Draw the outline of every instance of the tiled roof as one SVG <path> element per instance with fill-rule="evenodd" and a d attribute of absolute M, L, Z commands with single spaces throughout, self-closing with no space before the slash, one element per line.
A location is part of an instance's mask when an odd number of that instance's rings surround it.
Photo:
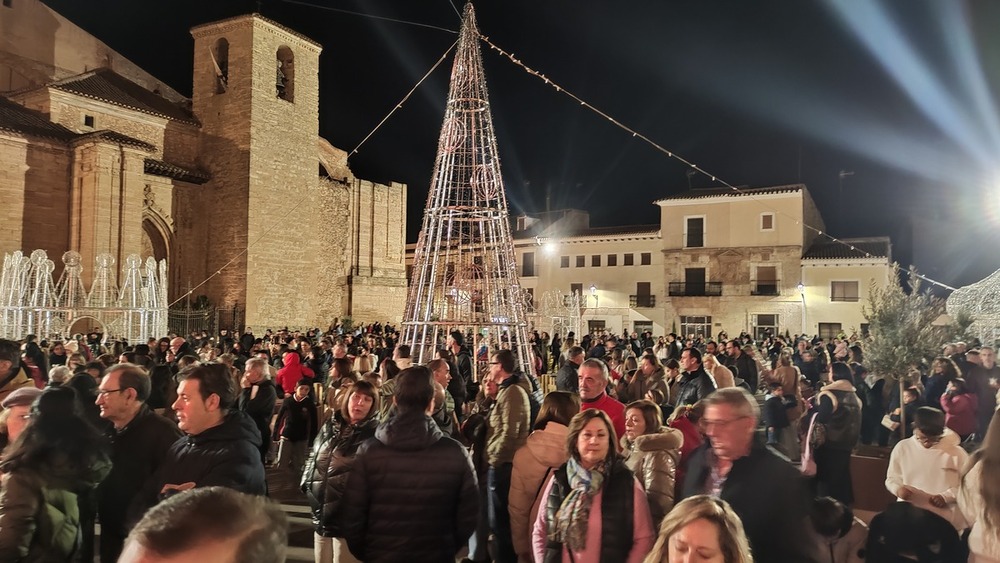
<path fill-rule="evenodd" d="M 150 143 L 110 130 L 100 130 L 79 135 L 74 138 L 74 141 L 80 141 L 92 139 L 100 139 L 131 146 L 137 148 L 151 152 L 155 152 L 156 147 Z"/>
<path fill-rule="evenodd" d="M 735 197 L 755 195 L 786 193 L 791 193 L 801 191 L 805 186 L 801 184 L 786 185 L 758 188 L 748 188 L 740 187 L 736 190 L 728 187 L 706 188 L 698 188 L 688 190 L 659 199 L 655 203 L 666 201 L 690 199 L 697 199 L 711 197 Z"/>
<path fill-rule="evenodd" d="M 74 132 L 58 124 L 52 122 L 42 113 L 27 108 L 0 96 L 0 130 L 2 130 L 65 141 L 69 140 L 76 136 Z"/>
<path fill-rule="evenodd" d="M 197 124 L 197 120 L 190 111 L 135 83 L 107 68 L 102 68 L 49 84 L 49 87 L 149 114 L 173 120 Z"/>
<path fill-rule="evenodd" d="M 603 227 L 593 227 L 560 234 L 560 238 L 581 237 L 617 236 L 636 235 L 643 235 L 654 234 L 658 232 L 660 228 L 660 224 L 653 224 L 649 225 L 634 225 Z"/>
<path fill-rule="evenodd" d="M 871 238 L 840 239 L 840 242 L 832 241 L 814 243 L 803 256 L 803 260 L 822 260 L 868 258 L 891 258 L 891 240 L 887 237 L 869 237 Z"/>
<path fill-rule="evenodd" d="M 155 159 L 147 158 L 145 162 L 144 170 L 146 174 L 168 177 L 182 181 L 199 185 L 207 182 L 212 177 L 207 173 L 199 170 L 187 168 Z"/>

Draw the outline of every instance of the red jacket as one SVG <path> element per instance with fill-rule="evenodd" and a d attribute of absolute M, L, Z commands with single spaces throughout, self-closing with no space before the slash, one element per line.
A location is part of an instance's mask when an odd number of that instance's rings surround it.
<path fill-rule="evenodd" d="M 278 385 L 283 389 L 286 394 L 293 394 L 299 380 L 306 378 L 312 379 L 315 375 L 311 369 L 300 362 L 300 358 L 297 352 L 286 352 L 283 357 L 284 367 L 278 371 L 275 380 Z"/>
<path fill-rule="evenodd" d="M 945 392 L 940 398 L 940 404 L 946 415 L 946 426 L 963 438 L 975 432 L 977 428 L 978 397 L 972 393 L 966 393 L 954 395 Z"/>

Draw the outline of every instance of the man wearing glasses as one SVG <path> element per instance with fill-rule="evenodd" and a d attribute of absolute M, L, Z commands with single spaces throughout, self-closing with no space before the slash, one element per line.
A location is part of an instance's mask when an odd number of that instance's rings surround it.
<path fill-rule="evenodd" d="M 705 411 L 701 420 L 702 431 L 709 439 L 692 452 L 678 502 L 691 496 L 706 494 L 726 500 L 741 518 L 756 561 L 779 561 L 816 562 L 820 560 L 816 545 L 811 539 L 807 509 L 811 496 L 801 475 L 789 462 L 774 453 L 755 437 L 759 416 L 759 406 L 753 396 L 739 386 L 717 390 L 705 399 Z M 782 530 L 782 534 L 775 534 L 775 530 Z"/>
<path fill-rule="evenodd" d="M 100 416 L 113 424 L 106 433 L 112 445 L 111 457 L 113 464 L 110 474 L 98 488 L 101 528 L 100 553 L 102 563 L 116 562 L 128 533 L 126 514 L 131 503 L 165 458 L 172 444 L 182 435 L 172 422 L 154 413 L 145 403 L 149 397 L 151 386 L 149 377 L 142 367 L 124 362 L 110 368 L 99 385 L 96 403 L 100 409 Z"/>

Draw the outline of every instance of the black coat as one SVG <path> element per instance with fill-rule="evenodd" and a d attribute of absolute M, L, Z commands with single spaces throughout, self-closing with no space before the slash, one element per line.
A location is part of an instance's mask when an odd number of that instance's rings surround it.
<path fill-rule="evenodd" d="M 479 510 L 479 495 L 477 481 L 471 461 L 465 449 L 455 440 L 445 437 L 434 421 L 422 412 L 402 412 L 378 426 L 374 437 L 361 446 L 350 474 L 341 507 L 339 520 L 352 555 L 368 563 L 410 561 L 453 563 L 457 552 L 465 545 L 476 526 Z"/>
<path fill-rule="evenodd" d="M 349 424 L 342 419 L 340 413 L 336 413 L 323 426 L 313 445 L 313 451 L 306 463 L 303 474 L 302 489 L 306 494 L 310 505 L 316 532 L 325 537 L 343 537 L 343 531 L 336 520 L 347 483 L 358 450 L 363 442 L 374 436 L 378 421 L 377 415 L 358 424 Z"/>
<path fill-rule="evenodd" d="M 681 379 L 681 383 L 677 398 L 674 402 L 675 406 L 688 405 L 692 405 L 698 401 L 705 398 L 717 389 L 712 379 L 703 368 L 699 367 L 698 371 L 692 372 L 683 372 Z"/>
<path fill-rule="evenodd" d="M 561 391 L 568 391 L 574 393 L 579 393 L 578 384 L 578 373 L 579 365 L 567 360 L 565 364 L 557 371 L 555 378 L 557 389 Z"/>
<path fill-rule="evenodd" d="M 260 495 L 266 494 L 265 473 L 258 449 L 261 443 L 261 436 L 254 423 L 244 412 L 232 411 L 224 418 L 222 423 L 206 430 L 197 435 L 182 436 L 172 445 L 163 463 L 153 478 L 141 501 L 146 509 L 156 504 L 162 487 L 167 484 L 181 484 L 194 481 L 196 487 L 219 486 L 227 487 L 244 493 Z"/>
<path fill-rule="evenodd" d="M 120 432 L 111 429 L 105 433 L 112 444 L 111 459 L 113 465 L 108 476 L 98 488 L 98 507 L 101 523 L 101 546 L 109 541 L 116 541 L 119 549 L 128 532 L 127 517 L 128 509 L 134 498 L 147 488 L 147 482 L 164 461 L 170 448 L 182 434 L 173 422 L 155 413 L 144 404 L 134 419 Z"/>
<path fill-rule="evenodd" d="M 261 436 L 267 438 L 271 436 L 270 424 L 277 398 L 277 393 L 273 381 L 265 379 L 260 382 L 257 394 L 251 399 L 252 388 L 243 388 L 238 399 L 238 408 L 249 416 L 253 421 Z"/>
<path fill-rule="evenodd" d="M 735 461 L 723 485 L 720 497 L 728 502 L 741 520 L 749 540 L 755 561 L 808 563 L 820 561 L 809 521 L 809 507 L 812 497 L 801 474 L 788 461 L 777 456 L 760 443 L 754 442 L 749 455 Z M 706 486 L 711 473 L 710 458 L 711 441 L 707 441 L 691 453 L 679 501 L 689 497 L 707 493 Z"/>

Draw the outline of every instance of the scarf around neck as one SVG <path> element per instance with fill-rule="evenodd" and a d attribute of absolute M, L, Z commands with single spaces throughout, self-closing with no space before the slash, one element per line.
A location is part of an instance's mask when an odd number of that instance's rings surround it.
<path fill-rule="evenodd" d="M 593 498 L 602 488 L 606 470 L 604 461 L 600 463 L 590 470 L 584 469 L 575 458 L 571 457 L 567 463 L 567 475 L 570 491 L 565 497 L 556 514 L 554 522 L 549 534 L 549 539 L 557 542 L 566 544 L 571 551 L 582 551 L 585 547 L 590 510 Z"/>

